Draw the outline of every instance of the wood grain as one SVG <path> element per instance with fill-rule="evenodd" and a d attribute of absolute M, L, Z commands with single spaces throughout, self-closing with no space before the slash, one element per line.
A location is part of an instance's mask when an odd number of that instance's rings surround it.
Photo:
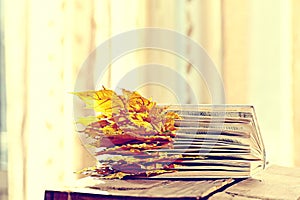
<path fill-rule="evenodd" d="M 79 180 L 75 186 L 58 190 L 47 190 L 45 193 L 45 200 L 73 200 L 78 199 L 83 200 L 106 199 L 193 199 L 210 199 L 214 200 L 223 199 L 239 199 L 244 200 L 265 199 L 300 199 L 300 168 L 289 168 L 277 166 L 270 166 L 265 170 L 255 176 L 255 177 L 243 180 L 223 179 L 218 179 L 178 180 L 155 180 L 151 179 L 119 180 L 102 180 L 89 177 Z"/>
<path fill-rule="evenodd" d="M 223 192 L 217 193 L 210 198 L 214 200 L 221 199 L 231 199 L 233 198 L 249 200 L 252 199 L 261 199 L 265 200 L 270 199 L 300 199 L 300 168 L 288 168 L 276 166 L 271 166 L 262 173 L 258 174 L 253 178 L 245 180 L 233 185 L 227 189 Z"/>
<path fill-rule="evenodd" d="M 81 181 L 85 181 L 88 186 L 84 188 L 77 187 L 73 188 L 65 189 L 61 191 L 54 190 L 50 190 L 46 191 L 45 196 L 45 200 L 55 200 L 57 199 L 62 200 L 70 198 L 73 199 L 87 199 L 89 200 L 99 198 L 115 199 L 122 198 L 127 198 L 148 199 L 146 198 L 157 199 L 165 198 L 172 199 L 184 198 L 191 199 L 198 199 L 203 198 L 209 195 L 234 181 L 233 179 L 204 180 L 144 180 L 107 180 L 103 181 L 95 179 L 89 178 L 85 178 Z M 65 195 L 66 191 L 69 195 Z"/>

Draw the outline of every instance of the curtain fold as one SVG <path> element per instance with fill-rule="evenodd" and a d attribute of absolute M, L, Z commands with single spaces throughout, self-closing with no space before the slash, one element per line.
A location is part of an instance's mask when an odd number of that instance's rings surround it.
<path fill-rule="evenodd" d="M 292 76 L 293 82 L 292 86 L 293 92 L 293 124 L 294 128 L 293 133 L 293 139 L 294 149 L 293 147 L 294 155 L 295 165 L 299 167 L 300 167 L 300 159 L 299 155 L 300 151 L 300 122 L 299 124 L 300 118 L 300 92 L 299 94 L 300 88 L 300 25 L 299 27 L 300 19 L 300 2 L 296 0 L 293 0 L 291 5 L 292 9 L 292 64 L 292 70 L 293 78 Z"/>
<path fill-rule="evenodd" d="M 8 151 L 9 199 L 42 199 L 44 191 L 47 187 L 62 185 L 74 181 L 76 176 L 72 173 L 83 166 L 82 159 L 84 155 L 85 161 L 93 160 L 82 146 L 73 129 L 72 103 L 73 99 L 71 93 L 74 89 L 74 83 L 79 69 L 83 61 L 96 46 L 93 23 L 94 15 L 92 1 L 83 2 L 79 1 L 16 1 L 6 1 L 5 34 L 7 93 L 7 124 L 9 142 Z M 85 84 L 89 84 L 87 79 Z"/>

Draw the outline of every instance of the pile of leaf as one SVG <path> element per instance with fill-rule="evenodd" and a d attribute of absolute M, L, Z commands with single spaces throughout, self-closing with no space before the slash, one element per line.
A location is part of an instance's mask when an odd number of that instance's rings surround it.
<path fill-rule="evenodd" d="M 160 152 L 147 150 L 173 148 L 173 139 L 175 136 L 175 120 L 180 118 L 177 113 L 167 111 L 167 107 L 159 106 L 150 99 L 145 98 L 135 91 L 133 92 L 123 89 L 122 94 L 118 94 L 114 91 L 104 88 L 98 91 L 94 91 L 74 92 L 85 104 L 87 109 L 93 109 L 97 115 L 93 116 L 83 117 L 76 122 L 86 126 L 82 132 L 91 142 L 89 145 L 97 149 L 94 156 L 99 160 L 99 165 L 81 170 L 79 173 L 96 176 L 102 176 L 108 178 L 122 178 L 126 176 L 147 176 L 170 172 L 167 168 L 172 168 L 172 160 L 179 159 L 165 155 Z"/>

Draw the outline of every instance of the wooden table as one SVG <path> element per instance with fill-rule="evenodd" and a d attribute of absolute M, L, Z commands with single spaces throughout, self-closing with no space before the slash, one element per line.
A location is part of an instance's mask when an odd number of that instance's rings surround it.
<path fill-rule="evenodd" d="M 151 179 L 119 180 L 104 180 L 94 179 L 90 177 L 79 180 L 75 186 L 56 190 L 47 190 L 45 193 L 45 200 L 73 200 L 120 199 L 210 199 L 214 200 L 225 199 L 240 199 L 244 200 L 271 199 L 289 199 L 300 200 L 300 168 L 289 168 L 277 166 L 269 166 L 266 170 L 249 179 L 223 179 L 183 180 L 155 180 Z"/>

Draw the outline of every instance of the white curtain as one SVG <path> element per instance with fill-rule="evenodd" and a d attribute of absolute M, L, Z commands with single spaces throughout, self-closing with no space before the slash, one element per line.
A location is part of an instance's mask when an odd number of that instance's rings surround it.
<path fill-rule="evenodd" d="M 5 38 L 7 82 L 7 126 L 9 141 L 8 147 L 9 199 L 33 199 L 43 199 L 44 190 L 52 186 L 66 185 L 76 179 L 73 172 L 86 165 L 89 166 L 94 160 L 83 148 L 73 128 L 73 116 L 72 97 L 71 93 L 74 89 L 74 84 L 79 69 L 84 60 L 95 47 L 97 43 L 110 36 L 110 11 L 111 2 L 103 0 L 101 5 L 96 5 L 96 1 L 30 1 L 10 0 L 5 2 Z"/>
<path fill-rule="evenodd" d="M 295 153 L 299 152 L 300 128 L 297 122 L 300 118 L 299 107 L 299 73 L 299 29 L 297 25 L 300 6 L 296 0 L 282 1 L 278 0 L 252 1 L 228 0 L 213 1 L 209 0 L 162 1 L 154 0 L 105 0 L 101 1 L 91 0 L 85 1 L 71 0 L 40 1 L 36 0 L 5 0 L 5 33 L 7 97 L 7 126 L 9 141 L 9 200 L 31 200 L 43 198 L 44 190 L 54 185 L 68 185 L 77 178 L 72 172 L 91 165 L 96 161 L 83 147 L 74 131 L 73 120 L 72 93 L 78 72 L 82 64 L 95 47 L 113 35 L 136 28 L 155 27 L 167 28 L 185 34 L 203 46 L 215 64 L 224 81 L 227 103 L 244 104 L 255 104 L 269 160 L 274 163 L 300 166 Z M 122 75 L 143 64 L 158 63 L 172 68 L 185 76 L 196 89 L 200 103 L 211 103 L 210 95 L 203 80 L 199 79 L 188 64 L 180 58 L 165 52 L 149 50 L 131 53 L 118 59 L 107 72 L 106 77 L 102 82 L 108 87 L 114 87 Z M 145 95 L 166 103 L 171 100 L 176 103 L 172 93 L 162 97 L 162 93 L 167 93 L 163 87 L 147 85 L 138 89 Z M 180 86 L 176 92 L 185 94 L 186 90 Z M 82 84 L 92 84 L 88 77 Z M 141 73 L 140 78 L 148 75 Z M 186 103 L 190 94 L 186 94 Z M 161 74 L 161 79 L 168 74 Z"/>

